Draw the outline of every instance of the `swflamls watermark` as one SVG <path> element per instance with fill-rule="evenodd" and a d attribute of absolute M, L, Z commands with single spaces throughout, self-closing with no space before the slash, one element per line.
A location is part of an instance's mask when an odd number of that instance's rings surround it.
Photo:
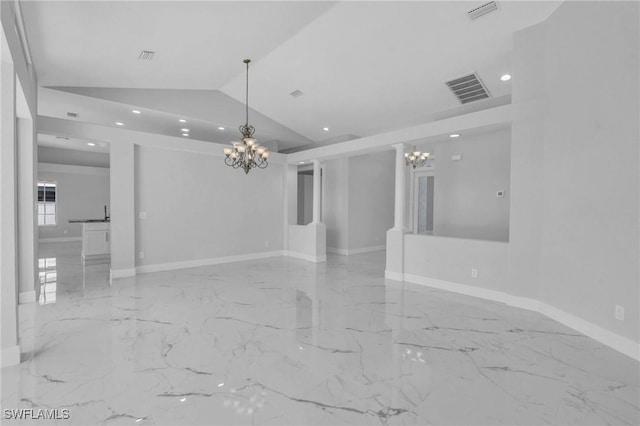
<path fill-rule="evenodd" d="M 36 409 L 31 408 L 27 409 L 3 409 L 3 418 L 6 420 L 66 420 L 70 418 L 70 413 L 69 409 Z"/>

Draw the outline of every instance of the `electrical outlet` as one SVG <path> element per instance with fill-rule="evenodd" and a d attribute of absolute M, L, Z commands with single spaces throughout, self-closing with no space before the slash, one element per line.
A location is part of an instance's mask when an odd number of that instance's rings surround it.
<path fill-rule="evenodd" d="M 614 314 L 615 318 L 620 321 L 624 321 L 624 317 L 625 311 L 624 307 L 623 307 L 619 305 L 615 305 Z"/>
<path fill-rule="evenodd" d="M 139 259 L 144 259 L 145 257 L 145 253 L 142 251 L 140 251 L 139 254 Z"/>
<path fill-rule="evenodd" d="M 471 274 L 472 278 L 478 278 L 478 269 L 474 268 L 471 269 Z"/>
<path fill-rule="evenodd" d="M 63 233 L 66 234 L 68 234 L 68 229 L 64 229 Z"/>
<path fill-rule="evenodd" d="M 267 247 L 268 249 L 269 245 L 269 241 L 265 241 L 265 247 Z"/>
<path fill-rule="evenodd" d="M 147 213 L 145 212 L 139 212 L 139 219 L 147 219 Z"/>
<path fill-rule="evenodd" d="M 501 198 L 503 198 L 505 194 L 506 193 L 502 190 L 500 190 L 496 192 L 496 197 Z"/>

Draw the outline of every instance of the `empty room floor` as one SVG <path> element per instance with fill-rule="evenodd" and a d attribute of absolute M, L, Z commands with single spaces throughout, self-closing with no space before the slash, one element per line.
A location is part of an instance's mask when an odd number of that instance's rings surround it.
<path fill-rule="evenodd" d="M 509 424 L 640 424 L 638 362 L 537 313 L 453 293 L 383 279 L 385 252 L 346 257 L 330 255 L 327 264 L 314 264 L 290 258 L 276 258 L 146 274 L 108 284 L 106 265 L 88 266 L 84 291 L 78 243 L 41 244 L 41 272 L 45 284 L 38 304 L 20 305 L 22 364 L 2 370 L 2 408 L 67 409 L 70 417 L 55 424 L 187 425 L 192 424 L 360 425 L 399 424 Z"/>

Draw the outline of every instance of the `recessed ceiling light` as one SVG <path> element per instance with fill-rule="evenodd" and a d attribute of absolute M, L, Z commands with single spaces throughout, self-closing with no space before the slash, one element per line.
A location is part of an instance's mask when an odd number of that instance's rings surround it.
<path fill-rule="evenodd" d="M 187 137 L 190 135 L 187 133 L 182 133 L 182 136 Z"/>
<path fill-rule="evenodd" d="M 117 122 L 114 124 L 121 126 L 123 126 L 125 124 L 121 122 Z"/>
<path fill-rule="evenodd" d="M 186 123 L 186 120 L 184 119 L 179 119 L 179 122 L 184 123 Z"/>
<path fill-rule="evenodd" d="M 132 113 L 137 114 L 141 114 L 141 111 L 137 110 L 132 110 Z"/>
<path fill-rule="evenodd" d="M 97 144 L 89 142 L 88 145 L 89 146 L 94 146 Z"/>
<path fill-rule="evenodd" d="M 305 162 L 304 161 L 300 161 L 299 164 L 304 164 Z"/>
<path fill-rule="evenodd" d="M 328 127 L 324 127 L 323 130 L 325 131 L 329 131 L 329 128 Z"/>
<path fill-rule="evenodd" d="M 184 132 L 189 132 L 189 129 L 187 128 L 182 128 L 181 131 Z"/>
<path fill-rule="evenodd" d="M 460 136 L 460 134 L 450 134 L 449 137 L 452 138 L 456 138 Z"/>
<path fill-rule="evenodd" d="M 505 82 L 510 80 L 511 79 L 511 75 L 509 74 L 505 74 L 500 77 L 501 81 L 505 81 Z"/>
<path fill-rule="evenodd" d="M 225 128 L 221 126 L 217 128 L 219 129 L 217 130 L 225 130 Z"/>

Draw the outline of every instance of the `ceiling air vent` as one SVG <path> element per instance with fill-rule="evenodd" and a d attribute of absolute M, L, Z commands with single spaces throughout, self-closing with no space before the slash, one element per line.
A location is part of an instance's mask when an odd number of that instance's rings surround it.
<path fill-rule="evenodd" d="M 491 97 L 488 91 L 481 81 L 476 73 L 474 73 L 446 82 L 446 84 L 460 102 L 463 104 Z"/>
<path fill-rule="evenodd" d="M 78 116 L 78 114 L 73 112 L 67 112 L 67 116 L 73 118 L 77 118 Z"/>
<path fill-rule="evenodd" d="M 151 61 L 153 58 L 156 52 L 155 51 L 143 50 L 142 50 L 140 54 L 138 59 L 140 60 L 147 61 Z"/>
<path fill-rule="evenodd" d="M 289 96 L 295 97 L 299 97 L 303 95 L 303 92 L 299 90 L 295 90 L 289 94 L 291 95 Z"/>
<path fill-rule="evenodd" d="M 57 136 L 56 135 L 56 139 L 68 140 L 70 139 L 69 137 Z"/>
<path fill-rule="evenodd" d="M 473 9 L 467 12 L 470 19 L 473 20 L 492 12 L 496 11 L 498 8 L 496 1 L 491 1 Z"/>

